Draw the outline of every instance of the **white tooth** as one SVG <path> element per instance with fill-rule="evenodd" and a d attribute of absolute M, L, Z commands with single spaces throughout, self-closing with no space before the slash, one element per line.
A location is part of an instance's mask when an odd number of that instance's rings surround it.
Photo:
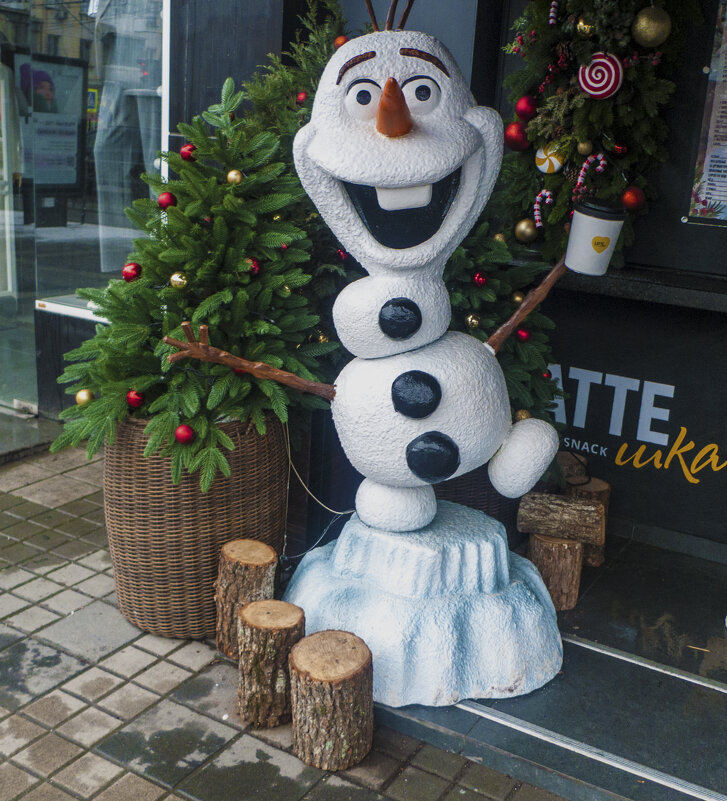
<path fill-rule="evenodd" d="M 377 198 L 379 204 L 382 209 L 389 211 L 399 210 L 411 208 L 418 208 L 426 206 L 430 203 L 432 195 L 432 184 L 415 186 L 400 188 L 384 188 L 376 187 Z"/>

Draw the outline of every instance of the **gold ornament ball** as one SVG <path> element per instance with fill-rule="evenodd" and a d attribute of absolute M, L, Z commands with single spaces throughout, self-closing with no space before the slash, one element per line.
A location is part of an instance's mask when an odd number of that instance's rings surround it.
<path fill-rule="evenodd" d="M 595 33 L 595 25 L 586 21 L 584 17 L 580 17 L 576 24 L 576 30 L 579 36 L 583 38 L 591 38 Z"/>
<path fill-rule="evenodd" d="M 329 341 L 329 337 L 328 336 L 325 332 L 321 331 L 319 331 L 317 337 L 317 342 L 320 343 L 325 343 Z"/>
<path fill-rule="evenodd" d="M 530 243 L 536 240 L 538 234 L 536 225 L 532 219 L 528 218 L 524 218 L 515 225 L 515 235 L 518 240 L 523 243 Z"/>
<path fill-rule="evenodd" d="M 593 143 L 589 140 L 584 140 L 577 143 L 577 151 L 579 155 L 583 156 L 587 156 L 591 154 L 593 150 Z"/>
<path fill-rule="evenodd" d="M 523 302 L 525 297 L 524 293 L 523 293 L 519 291 L 515 291 L 512 295 L 512 301 L 519 305 Z"/>
<path fill-rule="evenodd" d="M 237 185 L 241 183 L 243 179 L 243 175 L 241 171 L 236 169 L 228 171 L 226 178 L 228 183 Z"/>
<path fill-rule="evenodd" d="M 183 272 L 176 272 L 171 275 L 169 280 L 172 287 L 176 289 L 183 289 L 187 286 L 188 280 L 186 276 Z"/>
<path fill-rule="evenodd" d="M 493 236 L 494 241 L 505 243 L 506 242 L 506 238 L 504 234 L 502 233 L 498 233 Z"/>
<path fill-rule="evenodd" d="M 278 222 L 282 219 L 282 215 L 280 214 L 274 214 L 272 218 L 274 220 L 272 221 Z"/>
<path fill-rule="evenodd" d="M 77 392 L 75 396 L 75 400 L 77 405 L 82 406 L 94 400 L 95 396 L 93 392 L 89 389 L 82 389 Z"/>
<path fill-rule="evenodd" d="M 468 328 L 474 329 L 479 327 L 480 323 L 480 319 L 479 315 L 472 313 L 466 315 L 465 322 Z"/>
<path fill-rule="evenodd" d="M 667 11 L 655 6 L 648 6 L 640 11 L 636 16 L 632 25 L 631 32 L 634 40 L 643 47 L 656 47 L 663 43 L 669 36 L 671 31 L 671 19 Z"/>
<path fill-rule="evenodd" d="M 520 409 L 515 412 L 514 417 L 515 421 L 518 422 L 522 420 L 528 419 L 532 417 L 531 413 L 525 409 Z"/>

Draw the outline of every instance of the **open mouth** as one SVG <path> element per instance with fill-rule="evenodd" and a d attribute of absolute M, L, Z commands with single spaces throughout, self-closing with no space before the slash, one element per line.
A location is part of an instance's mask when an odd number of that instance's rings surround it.
<path fill-rule="evenodd" d="M 346 182 L 342 182 L 357 212 L 370 234 L 383 246 L 395 249 L 404 249 L 414 247 L 431 238 L 439 229 L 458 191 L 461 168 L 457 168 L 454 172 L 434 184 L 396 189 L 385 189 Z"/>

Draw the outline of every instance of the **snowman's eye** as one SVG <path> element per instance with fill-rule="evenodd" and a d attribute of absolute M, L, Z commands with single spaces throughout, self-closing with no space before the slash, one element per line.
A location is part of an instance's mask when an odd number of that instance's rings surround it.
<path fill-rule="evenodd" d="M 439 105 L 441 94 L 440 86 L 433 79 L 426 76 L 416 76 L 404 82 L 402 89 L 408 106 L 412 114 L 427 114 Z"/>
<path fill-rule="evenodd" d="M 348 88 L 344 103 L 347 111 L 353 118 L 361 120 L 375 118 L 377 111 L 378 103 L 381 93 L 381 89 L 374 81 L 367 79 L 360 79 L 353 82 Z"/>

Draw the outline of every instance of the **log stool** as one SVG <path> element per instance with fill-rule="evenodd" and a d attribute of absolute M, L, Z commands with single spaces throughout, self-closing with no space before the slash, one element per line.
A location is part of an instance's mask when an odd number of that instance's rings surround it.
<path fill-rule="evenodd" d="M 306 637 L 293 647 L 290 656 L 290 669 L 294 752 L 305 763 L 322 769 L 334 771 L 346 769 L 360 762 L 371 749 L 373 733 L 373 673 L 371 652 L 363 640 L 348 632 L 329 630 L 316 633 Z"/>
<path fill-rule="evenodd" d="M 216 620 L 216 637 L 217 649 L 225 655 L 234 659 L 238 659 L 237 632 L 238 611 L 245 605 L 254 601 L 272 598 L 274 593 L 274 580 L 277 563 L 277 555 L 274 549 L 268 545 L 259 541 L 248 539 L 239 539 L 227 543 L 221 548 L 218 578 L 215 584 Z"/>
<path fill-rule="evenodd" d="M 576 479 L 572 479 L 575 483 L 567 482 L 566 496 L 601 502 L 604 507 L 604 516 L 607 521 L 611 490 L 610 484 L 598 478 L 590 478 L 586 483 L 577 483 Z M 599 545 L 584 543 L 583 564 L 594 567 L 600 567 L 605 561 L 605 544 Z"/>
<path fill-rule="evenodd" d="M 574 608 L 578 599 L 583 557 L 583 544 L 577 541 L 536 534 L 531 534 L 529 542 L 528 557 L 538 569 L 551 597 L 556 612 Z"/>
<path fill-rule="evenodd" d="M 241 717 L 248 720 L 254 728 L 270 728 L 291 720 L 290 687 L 288 661 L 291 648 L 304 636 L 305 619 L 303 609 L 287 602 L 272 600 L 259 600 L 246 605 L 238 614 L 239 674 L 238 697 L 238 707 Z"/>

